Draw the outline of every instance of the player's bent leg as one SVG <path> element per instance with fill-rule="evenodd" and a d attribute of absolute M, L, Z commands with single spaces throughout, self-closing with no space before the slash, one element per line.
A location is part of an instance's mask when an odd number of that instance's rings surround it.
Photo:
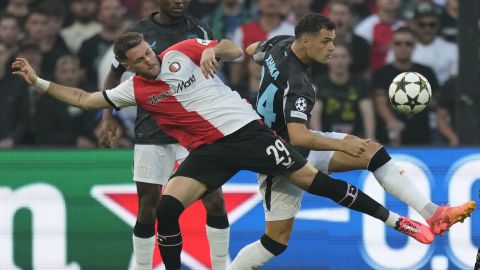
<path fill-rule="evenodd" d="M 382 145 L 374 154 L 369 161 L 367 169 L 372 172 L 374 176 L 379 183 L 385 190 L 385 191 L 399 199 L 414 209 L 425 219 L 430 218 L 438 208 L 438 206 L 430 201 L 417 187 L 414 181 L 406 171 L 387 153 L 386 149 Z"/>
<path fill-rule="evenodd" d="M 329 198 L 339 204 L 346 207 L 369 215 L 382 221 L 388 226 L 393 228 L 423 243 L 428 244 L 432 242 L 434 237 L 430 230 L 422 224 L 417 222 L 413 222 L 405 223 L 412 220 L 407 219 L 402 223 L 403 218 L 397 214 L 390 211 L 353 185 L 342 180 L 334 179 L 325 174 L 318 172 L 315 176 L 307 190 L 309 193 L 320 196 Z M 293 177 L 292 181 L 294 184 L 297 180 L 298 175 L 291 174 L 289 177 Z"/>
<path fill-rule="evenodd" d="M 184 209 L 200 198 L 207 190 L 206 185 L 192 178 L 180 176 L 176 176 L 169 181 L 166 186 L 163 195 L 158 204 L 156 213 L 158 225 L 157 229 L 158 233 L 157 239 L 163 261 L 167 270 L 180 269 L 181 267 L 181 260 L 180 256 L 182 249 L 182 238 L 179 223 L 179 218 Z"/>
<path fill-rule="evenodd" d="M 221 188 L 220 188 L 202 198 L 202 201 L 205 207 L 207 213 L 206 228 L 207 237 L 210 245 L 210 255 L 213 270 L 225 270 L 227 266 L 229 245 L 230 231 L 228 217 L 226 211 L 224 197 Z"/>
<path fill-rule="evenodd" d="M 175 156 L 171 149 L 170 145 L 142 145 L 136 144 L 134 150 L 133 178 L 136 183 L 138 198 L 138 210 L 137 221 L 134 228 L 132 239 L 134 252 L 135 264 L 135 269 L 152 269 L 152 261 L 155 243 L 155 228 L 154 226 L 156 217 L 155 210 L 157 204 L 160 196 L 162 185 L 166 183 L 173 171 L 173 167 L 175 162 Z"/>
<path fill-rule="evenodd" d="M 135 263 L 135 267 L 137 270 L 152 269 L 152 259 L 154 251 L 155 241 L 155 222 L 156 216 L 155 212 L 156 206 L 159 200 L 162 186 L 160 185 L 148 183 L 136 182 L 138 198 L 138 211 L 137 220 L 133 230 L 132 240 L 134 252 Z"/>
<path fill-rule="evenodd" d="M 202 201 L 205 207 L 207 213 L 206 224 L 206 232 L 210 248 L 210 256 L 213 270 L 225 270 L 227 266 L 230 234 L 230 229 L 223 196 L 221 188 L 220 188 L 202 198 Z M 176 159 L 180 164 L 188 157 L 188 151 L 182 146 L 178 144 L 171 145 L 174 150 Z"/>
<path fill-rule="evenodd" d="M 409 177 L 405 170 L 393 160 L 382 145 L 375 143 L 370 143 L 365 153 L 359 158 L 352 157 L 342 152 L 335 151 L 329 163 L 329 172 L 336 172 L 347 171 L 357 169 L 367 169 L 372 172 L 379 184 L 389 193 L 413 208 L 425 219 L 430 218 L 439 207 L 429 200 L 419 191 L 414 183 Z M 347 135 L 344 139 L 353 139 L 358 137 Z"/>

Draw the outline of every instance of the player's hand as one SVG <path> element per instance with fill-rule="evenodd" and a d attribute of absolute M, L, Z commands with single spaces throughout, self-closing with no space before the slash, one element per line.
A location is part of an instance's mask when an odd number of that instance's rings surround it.
<path fill-rule="evenodd" d="M 34 70 L 25 58 L 16 58 L 16 59 L 12 64 L 13 74 L 21 77 L 29 84 L 31 85 L 35 83 L 38 78 L 35 71 Z"/>
<path fill-rule="evenodd" d="M 208 48 L 203 51 L 202 56 L 200 62 L 200 67 L 206 79 L 207 79 L 210 75 L 213 79 L 217 71 L 218 65 L 218 63 L 213 48 Z"/>
<path fill-rule="evenodd" d="M 342 151 L 349 155 L 353 156 L 354 157 L 360 157 L 367 149 L 370 142 L 370 139 L 366 139 L 354 138 L 356 139 L 342 140 L 343 145 L 342 150 Z"/>
<path fill-rule="evenodd" d="M 95 131 L 95 134 L 98 140 L 98 143 L 102 146 L 106 148 L 113 148 L 116 144 L 121 133 L 121 129 L 118 123 L 112 118 L 108 119 L 102 119 L 99 125 Z"/>

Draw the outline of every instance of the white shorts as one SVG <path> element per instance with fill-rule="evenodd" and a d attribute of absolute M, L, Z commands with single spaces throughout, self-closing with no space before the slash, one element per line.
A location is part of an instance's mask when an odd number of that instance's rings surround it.
<path fill-rule="evenodd" d="M 299 210 L 300 209 L 304 191 L 298 187 L 289 182 L 286 176 L 267 177 L 267 176 L 258 174 L 257 177 L 259 185 L 260 191 L 263 197 L 263 205 L 265 213 L 265 220 L 270 221 L 285 220 L 295 217 Z M 320 171 L 327 174 L 330 161 L 335 151 L 311 151 L 307 159 L 312 165 Z M 348 135 L 344 133 L 328 132 L 313 131 L 314 133 L 335 139 L 343 139 Z"/>
<path fill-rule="evenodd" d="M 135 181 L 161 185 L 165 185 L 168 180 L 173 173 L 175 168 L 175 163 L 177 162 L 181 163 L 188 155 L 188 151 L 184 147 L 179 144 L 153 145 L 144 145 L 136 144 L 134 148 L 133 178 Z"/>

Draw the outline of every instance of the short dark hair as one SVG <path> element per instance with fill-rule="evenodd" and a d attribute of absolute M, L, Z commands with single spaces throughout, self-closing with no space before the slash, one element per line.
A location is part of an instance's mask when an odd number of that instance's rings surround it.
<path fill-rule="evenodd" d="M 394 36 L 396 34 L 406 34 L 404 33 L 410 34 L 415 37 L 415 32 L 410 28 L 406 26 L 401 26 L 403 27 L 400 27 L 393 32 Z"/>
<path fill-rule="evenodd" d="M 138 32 L 124 32 L 115 42 L 113 48 L 114 53 L 117 60 L 117 61 L 121 62 L 125 60 L 126 60 L 126 55 L 127 51 L 134 47 L 138 46 L 144 39 L 143 34 L 142 34 Z"/>
<path fill-rule="evenodd" d="M 313 34 L 317 33 L 322 29 L 333 30 L 336 28 L 336 24 L 328 18 L 318 13 L 312 13 L 305 16 L 299 21 L 295 27 L 295 37 L 296 39 L 300 38 L 303 34 Z"/>

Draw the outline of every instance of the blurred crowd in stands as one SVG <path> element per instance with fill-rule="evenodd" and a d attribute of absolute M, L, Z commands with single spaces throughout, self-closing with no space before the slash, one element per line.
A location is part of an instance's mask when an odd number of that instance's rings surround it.
<path fill-rule="evenodd" d="M 278 35 L 294 35 L 294 24 L 303 16 L 311 12 L 320 12 L 337 23 L 335 54 L 328 65 L 314 64 L 309 68 L 317 90 L 317 102 L 312 116 L 311 129 L 342 132 L 370 138 L 388 145 L 460 145 L 459 137 L 455 130 L 455 109 L 454 98 L 458 66 L 457 17 L 458 0 L 238 0 L 190 0 L 186 13 L 209 24 L 215 39 L 229 38 L 243 48 L 254 42 Z M 102 111 L 83 111 L 55 100 L 48 95 L 37 91 L 11 74 L 10 64 L 15 57 L 26 57 L 43 78 L 66 85 L 92 91 L 102 90 L 103 80 L 110 67 L 113 58 L 112 45 L 116 38 L 127 29 L 130 23 L 158 11 L 157 0 L 0 0 L 0 148 L 29 147 L 68 147 L 91 148 L 98 147 L 96 135 Z M 387 93 L 391 80 L 402 71 L 416 71 L 428 78 L 435 96 L 427 110 L 412 116 L 398 114 L 390 106 Z M 218 75 L 245 98 L 255 104 L 261 69 L 252 61 L 244 57 L 233 63 L 223 63 Z M 131 147 L 136 109 L 118 111 L 115 116 L 123 129 L 118 147 Z"/>

